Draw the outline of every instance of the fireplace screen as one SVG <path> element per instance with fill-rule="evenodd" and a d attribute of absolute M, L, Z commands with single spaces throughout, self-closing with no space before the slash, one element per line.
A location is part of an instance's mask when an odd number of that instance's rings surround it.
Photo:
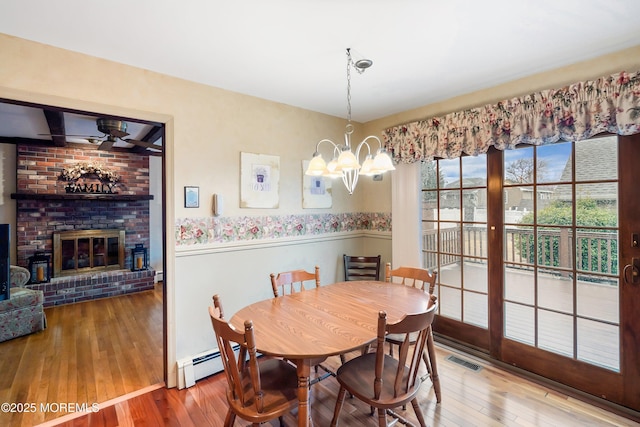
<path fill-rule="evenodd" d="M 118 269 L 124 269 L 125 253 L 125 230 L 84 230 L 56 232 L 53 235 L 54 277 L 69 275 L 92 271 L 100 271 Z"/>

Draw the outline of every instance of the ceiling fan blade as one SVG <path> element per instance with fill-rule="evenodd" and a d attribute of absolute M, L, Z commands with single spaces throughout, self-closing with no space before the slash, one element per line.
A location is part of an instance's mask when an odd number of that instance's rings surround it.
<path fill-rule="evenodd" d="M 108 139 L 106 140 L 105 140 L 99 145 L 98 150 L 106 151 L 104 150 L 110 150 L 114 144 L 115 141 Z"/>
<path fill-rule="evenodd" d="M 116 129 L 111 129 L 109 133 L 110 135 L 115 137 L 118 138 L 123 138 L 129 135 L 129 133 Z"/>
<path fill-rule="evenodd" d="M 146 148 L 151 149 L 162 151 L 163 147 L 162 146 L 147 142 L 133 139 L 123 139 L 123 141 L 138 146 Z"/>

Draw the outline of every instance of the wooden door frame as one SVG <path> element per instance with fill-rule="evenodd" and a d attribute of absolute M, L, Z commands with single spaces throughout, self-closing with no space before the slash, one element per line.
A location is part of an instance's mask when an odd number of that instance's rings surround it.
<path fill-rule="evenodd" d="M 637 186 L 640 175 L 638 161 L 640 161 L 640 133 L 632 136 L 619 136 L 619 179 L 637 185 L 619 185 L 619 212 L 629 218 L 639 218 L 634 224 L 628 222 L 620 223 L 619 248 L 620 282 L 621 348 L 628 350 L 621 352 L 621 371 L 623 375 L 623 395 L 621 403 L 625 406 L 640 411 L 640 356 L 637 351 L 640 347 L 640 321 L 636 314 L 640 304 L 640 283 L 632 285 L 625 283 L 624 274 L 624 266 L 631 263 L 632 257 L 640 258 L 640 245 L 633 247 L 632 242 L 632 233 L 640 233 L 640 219 L 638 215 L 640 211 L 640 193 Z"/>

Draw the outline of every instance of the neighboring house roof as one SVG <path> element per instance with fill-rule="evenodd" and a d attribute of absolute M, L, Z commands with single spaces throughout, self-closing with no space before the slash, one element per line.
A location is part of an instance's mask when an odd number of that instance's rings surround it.
<path fill-rule="evenodd" d="M 617 177 L 617 137 L 610 136 L 603 138 L 596 138 L 575 142 L 575 152 L 579 165 L 576 170 L 576 179 L 580 186 L 579 181 L 600 181 L 613 179 Z M 618 188 L 617 183 L 611 182 L 601 182 L 587 186 L 586 191 L 578 189 L 582 196 L 587 196 L 595 200 L 617 200 Z M 571 187 L 567 185 L 559 185 L 556 189 L 556 198 L 562 200 L 572 200 Z M 570 155 L 561 176 L 560 182 L 571 182 L 572 155 Z"/>

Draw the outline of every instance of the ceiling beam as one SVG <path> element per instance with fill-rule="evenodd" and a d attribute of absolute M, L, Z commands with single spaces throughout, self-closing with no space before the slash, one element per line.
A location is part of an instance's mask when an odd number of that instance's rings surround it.
<path fill-rule="evenodd" d="M 55 146 L 62 147 L 66 146 L 66 132 L 64 118 L 64 113 L 60 111 L 49 110 L 47 109 L 43 109 L 43 112 L 47 121 L 51 136 L 51 138 Z"/>
<path fill-rule="evenodd" d="M 158 140 L 164 138 L 164 126 L 153 126 L 151 130 L 142 138 L 138 141 L 147 142 L 153 144 Z M 138 154 L 149 154 L 149 151 L 144 147 L 140 145 L 137 145 L 133 147 L 132 146 L 131 151 Z M 156 147 L 149 146 L 149 148 L 153 148 L 162 151 L 164 146 L 160 145 L 156 145 Z"/>

